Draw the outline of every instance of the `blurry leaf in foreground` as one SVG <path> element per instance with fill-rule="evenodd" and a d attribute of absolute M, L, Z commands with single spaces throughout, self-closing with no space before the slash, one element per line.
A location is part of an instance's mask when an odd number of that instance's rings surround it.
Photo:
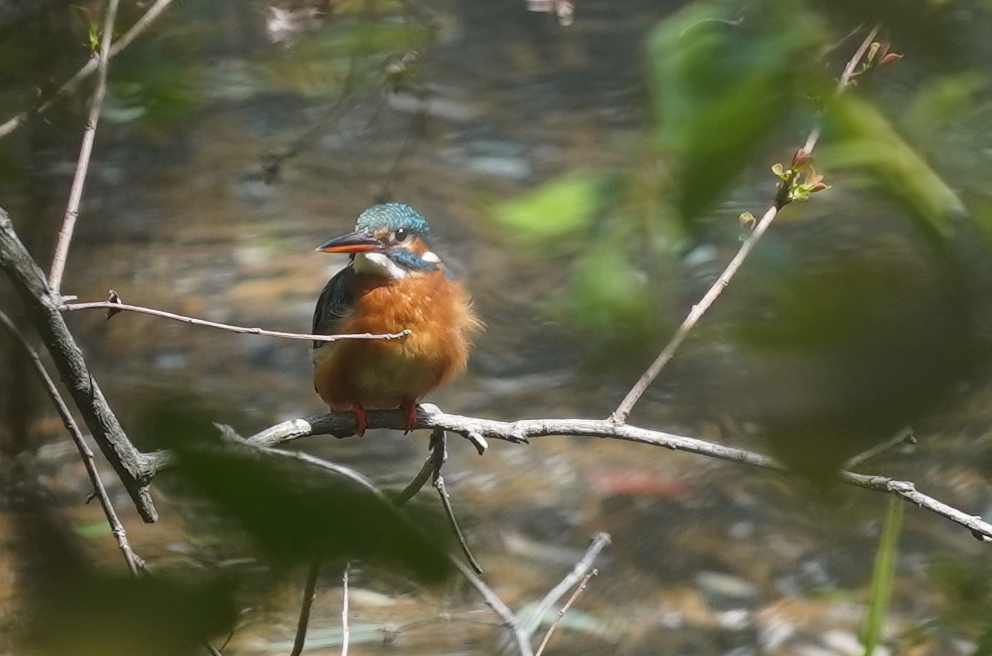
<path fill-rule="evenodd" d="M 225 584 L 195 584 L 168 580 L 160 577 L 111 577 L 91 574 L 63 581 L 37 604 L 27 634 L 28 643 L 44 653 L 53 656 L 189 656 L 201 653 L 203 642 L 229 631 L 237 617 L 231 592 Z"/>
<path fill-rule="evenodd" d="M 32 652 L 53 656 L 191 656 L 200 652 L 202 642 L 229 631 L 237 619 L 231 587 L 227 582 L 204 580 L 202 573 L 196 583 L 157 576 L 136 578 L 125 574 L 104 574 L 86 560 L 85 551 L 65 520 L 47 508 L 43 502 L 37 502 L 13 516 L 14 529 L 9 534 L 14 538 L 20 567 L 18 580 L 24 592 L 26 618 L 20 637 Z"/>
<path fill-rule="evenodd" d="M 766 137 L 784 121 L 798 93 L 797 82 L 809 59 L 803 55 L 822 38 L 818 21 L 797 2 L 759 2 L 742 15 L 740 7 L 731 3 L 695 2 L 662 23 L 649 40 L 654 109 L 661 143 L 675 158 L 679 208 L 684 221 L 690 222 L 718 203 Z"/>
<path fill-rule="evenodd" d="M 736 334 L 740 360 L 733 374 L 739 378 L 733 403 L 741 417 L 759 425 L 776 456 L 794 471 L 823 486 L 835 480 L 837 471 L 847 459 L 925 418 L 947 401 L 962 382 L 967 382 L 984 362 L 984 348 L 976 323 L 969 284 L 953 254 L 923 239 L 908 220 L 884 207 L 864 203 L 834 208 L 834 215 L 821 218 L 819 226 L 808 225 L 788 240 L 762 242 L 734 284 L 739 306 Z"/>
<path fill-rule="evenodd" d="M 978 93 L 989 86 L 989 79 L 981 73 L 972 71 L 925 80 L 903 116 L 903 123 L 911 136 L 919 143 L 931 145 L 938 134 L 952 123 L 959 122 L 969 114 L 978 110 Z"/>
<path fill-rule="evenodd" d="M 495 217 L 498 223 L 520 236 L 533 239 L 562 237 L 588 227 L 599 211 L 602 204 L 602 177 L 582 172 L 575 172 L 553 179 L 522 195 L 502 203 L 495 209 Z"/>
<path fill-rule="evenodd" d="M 252 452 L 248 449 L 213 441 L 193 444 L 179 443 L 173 445 L 179 456 L 178 472 L 196 493 L 210 502 L 222 517 L 232 520 L 246 531 L 260 548 L 278 563 L 291 564 L 316 558 L 341 561 L 356 559 L 391 567 L 424 581 L 435 582 L 454 571 L 442 547 L 426 535 L 441 524 L 434 518 L 412 508 L 401 513 L 387 501 L 347 480 L 296 462 Z"/>
<path fill-rule="evenodd" d="M 596 242 L 577 264 L 567 298 L 566 310 L 579 329 L 596 339 L 612 343 L 615 349 L 633 339 L 642 341 L 647 333 L 651 306 L 647 278 L 643 272 L 639 271 L 629 257 L 630 246 L 622 236 L 628 231 L 618 227 L 617 234 L 606 235 Z"/>
<path fill-rule="evenodd" d="M 867 102 L 846 94 L 831 102 L 827 116 L 831 134 L 830 142 L 821 148 L 821 162 L 830 168 L 861 167 L 871 172 L 889 193 L 905 205 L 928 228 L 942 237 L 948 237 L 953 229 L 953 218 L 965 214 L 964 207 L 957 196 L 919 154 L 903 140 L 877 108 Z"/>

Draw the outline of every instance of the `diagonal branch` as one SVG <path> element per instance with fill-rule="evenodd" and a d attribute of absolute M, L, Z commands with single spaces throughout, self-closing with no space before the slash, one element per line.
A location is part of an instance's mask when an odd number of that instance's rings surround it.
<path fill-rule="evenodd" d="M 629 391 L 611 416 L 611 421 L 618 424 L 625 423 L 634 406 L 667 364 L 699 320 L 708 310 L 728 285 L 740 267 L 784 206 L 789 202 L 788 191 L 793 181 L 791 177 L 779 185 L 779 191 L 774 203 L 763 215 L 731 261 L 699 302 L 694 305 L 663 350 Z M 844 91 L 850 84 L 858 64 L 867 52 L 879 29 L 875 27 L 871 30 L 847 64 L 836 88 L 838 94 Z M 806 157 L 810 156 L 819 138 L 821 128 L 817 127 L 811 131 L 802 150 Z"/>
<path fill-rule="evenodd" d="M 0 126 L 0 138 L 5 137 L 25 123 L 30 117 L 45 112 L 58 101 L 72 93 L 79 85 L 83 81 L 98 70 L 98 59 L 92 58 L 82 68 L 67 81 L 49 98 L 32 110 L 22 112 L 8 120 Z M 156 0 L 155 4 L 150 7 L 132 27 L 113 43 L 108 53 L 108 58 L 112 58 L 121 52 L 155 20 L 159 17 L 173 0 Z"/>
<path fill-rule="evenodd" d="M 59 296 L 61 284 L 79 210 L 95 139 L 96 131 L 106 94 L 109 54 L 119 0 L 108 0 L 104 21 L 99 53 L 97 60 L 97 81 L 91 101 L 79 154 L 64 218 L 59 234 L 49 278 L 49 286 L 55 297 Z"/>
<path fill-rule="evenodd" d="M 140 568 L 143 564 L 138 556 L 133 552 L 127 539 L 126 533 L 103 483 L 96 465 L 93 453 L 86 441 L 67 404 L 43 364 L 38 354 L 6 314 L 0 311 L 0 322 L 29 357 L 45 390 L 56 409 L 80 454 L 85 468 L 94 490 L 93 494 L 98 499 L 114 537 L 132 575 L 137 576 Z"/>
<path fill-rule="evenodd" d="M 0 207 L 0 266 L 6 273 L 27 311 L 29 319 L 45 345 L 59 373 L 83 419 L 106 458 L 114 468 L 145 522 L 155 522 L 157 517 L 148 488 L 156 456 L 139 452 L 130 441 L 89 370 L 80 349 L 65 323 L 42 272 L 20 241 L 6 212 Z"/>

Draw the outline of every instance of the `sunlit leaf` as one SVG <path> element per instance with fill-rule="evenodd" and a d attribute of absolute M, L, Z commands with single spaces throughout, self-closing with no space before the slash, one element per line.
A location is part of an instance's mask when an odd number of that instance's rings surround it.
<path fill-rule="evenodd" d="M 821 161 L 834 168 L 847 167 L 863 168 L 872 173 L 888 192 L 903 203 L 931 230 L 946 238 L 953 230 L 953 218 L 964 214 L 964 207 L 957 196 L 928 164 L 895 130 L 890 123 L 875 106 L 848 93 L 832 102 L 828 114 L 829 124 L 833 132 L 831 141 L 821 151 Z"/>
<path fill-rule="evenodd" d="M 862 627 L 861 642 L 865 647 L 864 656 L 872 656 L 875 649 L 883 639 L 884 625 L 886 620 L 891 599 L 897 561 L 898 541 L 901 534 L 904 507 L 902 499 L 895 496 L 890 496 L 873 570 L 867 613 Z"/>
<path fill-rule="evenodd" d="M 582 172 L 568 174 L 545 183 L 527 193 L 500 204 L 495 210 L 495 218 L 500 224 L 522 236 L 536 238 L 553 238 L 573 233 L 588 226 L 598 213 L 602 204 L 602 177 Z"/>

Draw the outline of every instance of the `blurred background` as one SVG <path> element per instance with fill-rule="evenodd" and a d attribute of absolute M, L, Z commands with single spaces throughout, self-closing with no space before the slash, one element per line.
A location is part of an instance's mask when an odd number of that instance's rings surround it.
<path fill-rule="evenodd" d="M 760 216 L 776 196 L 775 163 L 788 165 L 812 128 L 825 125 L 812 165 L 830 187 L 786 208 L 742 271 L 634 411 L 630 423 L 775 454 L 802 475 L 788 478 L 690 455 L 608 440 L 546 436 L 526 445 L 496 443 L 480 458 L 470 444 L 452 439 L 444 475 L 457 512 L 489 584 L 516 611 L 533 606 L 572 566 L 598 530 L 614 536 L 594 579 L 555 635 L 546 654 L 862 655 L 859 640 L 887 498 L 834 484 L 833 474 L 847 458 L 911 425 L 919 444 L 900 444 L 859 469 L 901 478 L 969 514 L 992 514 L 988 351 L 992 190 L 991 4 L 987 1 L 690 3 L 649 0 L 344 0 L 278 6 L 258 1 L 181 0 L 111 64 L 109 90 L 63 290 L 84 300 L 104 300 L 112 288 L 127 302 L 240 325 L 307 333 L 316 295 L 347 259 L 313 251 L 377 201 L 408 202 L 430 221 L 435 250 L 470 290 L 485 324 L 465 377 L 428 398 L 448 412 L 500 419 L 608 416 L 749 233 L 744 211 Z M 308 343 L 227 333 L 126 313 L 107 321 L 97 311 L 66 317 L 131 438 L 144 450 L 206 434 L 220 420 L 246 436 L 279 421 L 324 411 L 312 388 Z M 24 359 L 3 334 L 0 373 L 0 646 L 11 653 L 23 624 L 54 626 L 64 609 L 34 609 L 55 562 L 78 559 L 103 577 L 125 572 L 77 455 Z M 306 567 L 293 559 L 274 564 L 183 478 L 161 475 L 153 486 L 161 520 L 144 526 L 108 466 L 101 464 L 134 549 L 163 578 L 223 580 L 226 591 L 203 593 L 204 635 L 231 626 L 224 654 L 285 654 L 291 649 Z M 907 507 L 881 654 L 991 654 L 989 548 L 944 519 Z M 501 648 L 501 634 L 473 591 L 457 580 L 424 587 L 404 572 L 360 563 L 351 570 L 351 654 L 492 654 Z M 38 261 L 47 268 L 65 209 L 89 92 L 77 93 L 0 141 L 0 201 Z M 0 3 L 0 120 L 34 105 L 85 64 L 102 20 L 102 2 Z M 427 451 L 427 434 L 374 431 L 359 439 L 311 438 L 296 447 L 360 470 L 386 489 L 401 488 L 416 474 Z M 320 581 L 307 654 L 340 653 L 340 573 L 329 567 Z M 874 23 L 900 60 L 865 67 L 848 101 L 832 100 L 838 74 Z M 116 653 L 121 645 L 88 648 L 41 641 L 33 647 L 51 653 Z M 76 620 L 80 627 L 132 620 L 124 607 Z M 129 26 L 151 3 L 122 0 L 117 25 Z M 3 280 L 0 305 L 14 317 L 21 309 Z M 194 653 L 196 640 L 160 652 Z M 426 490 L 419 505 L 438 505 Z"/>

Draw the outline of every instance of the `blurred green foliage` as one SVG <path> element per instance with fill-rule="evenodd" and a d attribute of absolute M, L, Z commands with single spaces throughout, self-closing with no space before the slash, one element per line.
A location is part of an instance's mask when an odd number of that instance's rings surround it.
<path fill-rule="evenodd" d="M 894 129 L 877 107 L 850 94 L 844 94 L 831 102 L 827 116 L 829 127 L 832 131 L 831 138 L 820 152 L 826 168 L 836 170 L 848 167 L 861 167 L 870 172 L 890 195 L 899 200 L 916 216 L 941 237 L 948 238 L 954 229 L 952 218 L 965 215 L 965 209 L 958 197 L 941 178 Z"/>
<path fill-rule="evenodd" d="M 172 402 L 152 407 L 145 419 L 145 434 L 176 452 L 178 463 L 175 469 L 183 488 L 206 502 L 219 518 L 218 531 L 232 525 L 247 534 L 266 560 L 279 569 L 319 559 L 335 563 L 356 560 L 386 567 L 426 582 L 438 582 L 454 572 L 442 541 L 449 536 L 440 518 L 421 507 L 404 508 L 402 513 L 384 498 L 350 480 L 304 463 L 255 451 L 249 447 L 221 441 L 207 414 L 191 405 Z"/>
<path fill-rule="evenodd" d="M 801 2 L 783 1 L 752 3 L 744 12 L 734 3 L 693 3 L 661 24 L 649 39 L 652 96 L 656 135 L 666 157 L 672 159 L 675 181 L 673 191 L 682 220 L 690 223 L 719 202 L 741 172 L 753 160 L 768 137 L 784 122 L 791 108 L 803 93 L 814 90 L 815 73 L 810 56 L 815 46 L 822 45 L 825 34 L 816 15 L 806 11 Z"/>

